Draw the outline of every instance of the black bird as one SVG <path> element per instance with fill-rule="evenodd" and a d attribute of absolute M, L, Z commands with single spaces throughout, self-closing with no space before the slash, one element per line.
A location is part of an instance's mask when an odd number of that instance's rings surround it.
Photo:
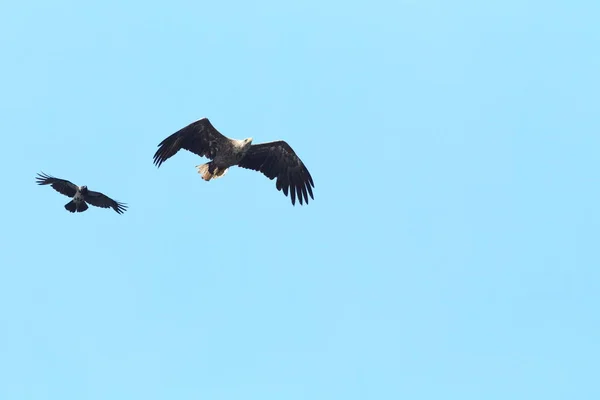
<path fill-rule="evenodd" d="M 241 140 L 228 138 L 220 133 L 206 117 L 192 123 L 169 136 L 160 143 L 154 157 L 154 162 L 158 167 L 181 149 L 185 149 L 202 157 L 206 157 L 213 161 L 196 166 L 198 172 L 205 181 L 222 177 L 232 165 L 260 172 L 271 180 L 276 179 L 276 188 L 287 196 L 289 191 L 292 204 L 298 199 L 301 205 L 309 202 L 309 198 L 314 199 L 313 194 L 314 182 L 307 168 L 288 143 L 282 140 L 266 143 L 252 144 L 252 137 Z"/>
<path fill-rule="evenodd" d="M 50 184 L 56 191 L 64 195 L 72 198 L 72 200 L 64 206 L 71 213 L 87 211 L 88 207 L 87 203 L 97 207 L 106 208 L 113 208 L 117 213 L 121 214 L 127 209 L 127 205 L 114 200 L 99 192 L 88 190 L 87 186 L 78 186 L 69 181 L 53 177 L 42 172 L 37 175 L 36 180 L 39 185 L 46 185 Z"/>

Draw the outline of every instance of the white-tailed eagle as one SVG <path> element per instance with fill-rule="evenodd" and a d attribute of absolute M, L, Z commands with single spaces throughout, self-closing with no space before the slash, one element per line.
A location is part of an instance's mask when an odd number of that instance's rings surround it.
<path fill-rule="evenodd" d="M 94 206 L 104 208 L 113 208 L 117 213 L 121 214 L 126 210 L 127 205 L 114 200 L 99 192 L 88 190 L 87 186 L 78 186 L 69 181 L 53 177 L 42 172 L 36 178 L 36 182 L 40 185 L 50 185 L 58 192 L 73 199 L 64 206 L 70 213 L 83 212 L 88 209 L 88 203 Z"/>
<path fill-rule="evenodd" d="M 206 157 L 213 161 L 196 166 L 198 172 L 205 181 L 222 177 L 230 167 L 236 166 L 261 172 L 267 177 L 272 180 L 276 178 L 276 188 L 281 191 L 287 196 L 289 191 L 292 204 L 298 199 L 301 205 L 309 202 L 309 195 L 314 200 L 313 194 L 314 182 L 307 168 L 291 147 L 284 141 L 277 141 L 252 145 L 252 138 L 241 140 L 231 139 L 221 134 L 206 117 L 186 126 L 163 140 L 159 145 L 154 157 L 154 163 L 158 168 L 165 161 L 176 154 L 181 149 L 185 149 L 202 157 Z"/>

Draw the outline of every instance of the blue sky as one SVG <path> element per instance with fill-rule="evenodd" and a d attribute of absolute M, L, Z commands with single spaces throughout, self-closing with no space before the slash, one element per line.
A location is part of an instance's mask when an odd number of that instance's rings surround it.
<path fill-rule="evenodd" d="M 0 398 L 5 399 L 479 399 L 596 399 L 600 327 L 599 184 L 600 103 L 599 2 L 516 1 L 226 2 L 57 2 L 4 2 L 0 7 L 2 169 L 4 174 L 0 236 Z M 233 138 L 253 137 L 256 142 L 285 139 L 303 159 L 315 180 L 315 201 L 296 208 L 266 178 L 251 170 L 233 169 L 220 181 L 202 182 L 194 168 L 202 159 L 183 151 L 157 169 L 151 159 L 160 140 L 200 117 L 208 117 L 221 132 Z M 125 215 L 95 208 L 74 216 L 62 207 L 69 199 L 33 181 L 39 170 L 83 184 L 130 204 Z"/>

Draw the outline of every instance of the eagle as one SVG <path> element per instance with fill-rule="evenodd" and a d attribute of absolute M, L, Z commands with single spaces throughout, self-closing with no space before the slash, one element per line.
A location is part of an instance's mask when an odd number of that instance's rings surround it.
<path fill-rule="evenodd" d="M 257 144 L 252 144 L 252 137 L 241 140 L 228 138 L 220 133 L 207 118 L 203 118 L 186 126 L 163 140 L 159 145 L 154 157 L 154 164 L 158 167 L 182 148 L 201 157 L 205 157 L 213 161 L 195 167 L 203 180 L 208 181 L 224 176 L 230 167 L 236 166 L 260 172 L 271 180 L 276 179 L 276 188 L 287 196 L 289 192 L 293 207 L 298 199 L 300 204 L 309 203 L 309 197 L 314 200 L 313 194 L 314 182 L 307 168 L 288 143 L 282 140 Z"/>
<path fill-rule="evenodd" d="M 104 208 L 113 208 L 118 214 L 122 214 L 127 208 L 126 204 L 114 200 L 110 198 L 102 193 L 88 190 L 87 186 L 78 186 L 67 180 L 56 178 L 42 172 L 37 174 L 36 181 L 39 185 L 50 185 L 58 192 L 73 199 L 65 205 L 65 209 L 72 213 L 79 212 L 85 212 L 88 208 L 88 203 L 94 206 Z"/>

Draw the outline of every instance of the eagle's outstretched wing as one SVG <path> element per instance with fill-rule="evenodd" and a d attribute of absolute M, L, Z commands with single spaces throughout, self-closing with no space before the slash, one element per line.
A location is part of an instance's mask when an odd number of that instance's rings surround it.
<path fill-rule="evenodd" d="M 71 197 L 75 196 L 78 188 L 76 185 L 71 182 L 66 180 L 53 177 L 42 172 L 37 174 L 36 181 L 39 185 L 46 185 L 50 184 L 56 191 L 66 196 Z"/>
<path fill-rule="evenodd" d="M 252 145 L 238 165 L 241 167 L 261 172 L 271 180 L 277 177 L 276 184 L 276 188 L 283 191 L 287 197 L 289 189 L 292 204 L 295 205 L 296 196 L 300 203 L 306 202 L 307 205 L 309 201 L 308 194 L 314 200 L 312 189 L 315 186 L 313 180 L 307 168 L 289 145 L 284 141 L 276 141 L 256 145 Z"/>
<path fill-rule="evenodd" d="M 118 202 L 99 192 L 92 191 L 88 190 L 88 192 L 84 196 L 84 200 L 88 203 L 94 206 L 104 208 L 113 208 L 117 213 L 122 214 L 127 209 L 127 205 L 124 203 Z"/>
<path fill-rule="evenodd" d="M 163 140 L 158 146 L 159 147 L 154 156 L 154 163 L 158 168 L 165 161 L 176 154 L 180 149 L 184 149 L 194 153 L 202 157 L 206 157 L 212 160 L 219 151 L 219 147 L 226 143 L 229 139 L 220 133 L 210 122 L 207 118 L 203 118 L 186 126 Z"/>

